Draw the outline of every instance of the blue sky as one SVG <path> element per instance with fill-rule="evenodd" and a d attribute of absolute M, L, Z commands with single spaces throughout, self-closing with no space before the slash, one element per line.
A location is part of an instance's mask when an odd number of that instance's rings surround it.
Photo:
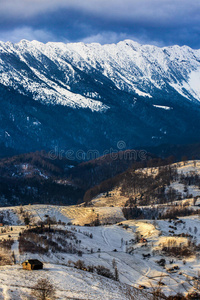
<path fill-rule="evenodd" d="M 98 42 L 102 44 L 109 43 L 115 43 L 121 40 L 127 39 L 131 39 L 143 44 L 152 44 L 160 46 L 167 46 L 176 44 L 181 45 L 187 45 L 191 47 L 200 49 L 200 0 L 95 0 L 0 0 L 0 40 L 5 41 L 18 42 L 22 39 L 34 40 L 38 40 L 45 43 L 49 41 L 60 42 Z"/>

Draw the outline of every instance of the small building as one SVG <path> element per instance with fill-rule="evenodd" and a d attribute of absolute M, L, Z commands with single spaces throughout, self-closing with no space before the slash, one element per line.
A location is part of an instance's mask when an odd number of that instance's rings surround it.
<path fill-rule="evenodd" d="M 141 243 L 147 243 L 147 238 L 146 240 L 143 236 L 139 241 Z"/>
<path fill-rule="evenodd" d="M 30 259 L 28 260 L 27 260 L 22 263 L 23 269 L 28 270 L 36 270 L 43 269 L 43 263 L 36 259 Z"/>

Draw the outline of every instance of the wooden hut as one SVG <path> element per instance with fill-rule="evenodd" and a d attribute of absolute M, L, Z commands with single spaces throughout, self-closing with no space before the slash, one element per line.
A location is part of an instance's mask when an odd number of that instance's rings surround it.
<path fill-rule="evenodd" d="M 30 270 L 36 270 L 43 269 L 43 263 L 36 259 L 30 259 L 28 260 L 27 260 L 22 263 L 23 269 Z"/>

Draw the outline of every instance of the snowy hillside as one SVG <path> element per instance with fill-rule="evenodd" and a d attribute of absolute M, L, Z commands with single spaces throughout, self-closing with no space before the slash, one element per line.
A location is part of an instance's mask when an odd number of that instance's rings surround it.
<path fill-rule="evenodd" d="M 89 190 L 92 196 L 85 197 L 89 206 L 95 209 L 106 207 L 114 207 L 116 208 L 123 207 L 127 214 L 125 217 L 131 217 L 136 218 L 140 217 L 149 218 L 153 216 L 156 218 L 164 214 L 168 208 L 172 208 L 176 205 L 186 209 L 197 210 L 199 209 L 200 190 L 200 161 L 198 160 L 180 162 L 172 164 L 162 164 L 155 160 L 154 165 L 157 167 L 137 168 L 134 165 L 122 174 L 115 177 L 114 186 L 109 184 L 109 180 L 101 183 L 98 187 L 94 187 Z M 184 211 L 179 215 L 188 215 Z M 175 216 L 171 215 L 171 219 Z M 141 209 L 137 210 L 138 206 Z"/>
<path fill-rule="evenodd" d="M 137 205 L 130 202 L 130 190 L 129 197 L 121 195 L 120 187 L 116 188 L 108 193 L 102 193 L 93 199 L 89 205 L 58 206 L 54 205 L 31 205 L 7 207 L 0 208 L 0 221 L 1 225 L 0 234 L 0 299 L 29 299 L 34 283 L 41 278 L 49 280 L 55 287 L 57 299 L 88 299 L 111 300 L 116 299 L 131 300 L 152 300 L 152 293 L 159 288 L 165 296 L 181 294 L 199 297 L 200 293 L 199 255 L 200 243 L 200 229 L 199 206 L 200 200 L 199 185 L 200 161 L 184 161 L 167 166 L 153 167 L 135 170 L 135 174 L 147 174 L 153 178 L 153 183 L 160 183 L 158 175 L 163 173 L 163 179 L 170 172 L 171 178 L 166 185 L 166 191 L 162 191 L 168 196 L 168 190 L 173 188 L 176 192 L 170 193 L 172 197 L 161 202 L 157 203 L 156 195 L 151 188 L 154 202 L 146 205 L 137 193 L 138 201 Z M 23 270 L 21 263 L 28 259 L 38 259 L 44 263 L 44 269 L 32 271 Z M 145 185 L 143 180 L 143 191 L 145 194 Z"/>
<path fill-rule="evenodd" d="M 130 299 L 129 289 L 135 288 L 137 292 L 136 300 L 149 299 L 154 288 L 161 286 L 162 292 L 166 295 L 174 295 L 178 292 L 185 294 L 197 290 L 195 286 L 199 279 L 199 256 L 198 249 L 200 241 L 199 227 L 200 221 L 198 216 L 185 217 L 170 222 L 166 220 L 128 220 L 114 225 L 93 227 L 69 225 L 59 223 L 52 225 L 50 233 L 48 227 L 41 229 L 35 226 L 28 228 L 21 223 L 21 207 L 11 208 L 18 218 L 17 225 L 13 225 L 10 220 L 10 226 L 3 226 L 0 241 L 10 239 L 13 243 L 10 250 L 6 253 L 1 250 L 0 255 L 4 259 L 14 252 L 15 264 L 11 261 L 8 266 L 2 259 L 0 269 L 0 298 L 5 299 L 26 299 L 31 292 L 31 288 L 38 279 L 45 278 L 51 281 L 56 288 L 57 299 L 93 299 L 106 300 L 121 299 L 126 300 Z M 45 212 L 51 217 L 59 218 L 62 222 L 67 220 L 62 214 L 63 210 L 58 207 L 47 207 L 29 206 L 29 212 L 34 216 L 36 211 L 41 219 L 45 219 Z M 44 270 L 32 271 L 22 270 L 21 263 L 27 259 L 38 259 L 44 263 Z M 109 269 L 110 275 L 114 273 L 116 266 L 119 273 L 119 281 L 112 278 L 106 278 L 95 271 L 98 266 Z M 175 246 L 181 251 L 187 247 L 188 252 L 184 255 L 173 253 Z M 58 243 L 65 242 L 65 248 L 60 247 L 55 251 L 53 247 Z M 171 233 L 171 227 L 176 227 L 174 236 Z M 31 243 L 31 248 L 25 243 L 24 239 Z M 66 245 L 74 247 L 73 253 Z M 89 270 L 87 266 L 93 266 L 94 270 Z M 168 253 L 166 253 L 165 247 L 168 247 Z M 48 247 L 44 248 L 47 240 Z M 37 242 L 40 244 L 36 251 Z M 113 209 L 113 218 L 116 213 Z M 22 207 L 26 211 L 28 207 Z M 50 241 L 52 237 L 54 242 Z"/>

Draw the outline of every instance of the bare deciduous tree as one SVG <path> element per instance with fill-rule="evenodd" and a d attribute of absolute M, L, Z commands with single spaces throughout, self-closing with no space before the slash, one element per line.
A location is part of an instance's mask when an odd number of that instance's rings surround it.
<path fill-rule="evenodd" d="M 39 279 L 36 284 L 32 287 L 32 295 L 38 300 L 51 300 L 55 299 L 55 289 L 53 285 L 48 281 L 50 280 L 44 279 Z"/>

